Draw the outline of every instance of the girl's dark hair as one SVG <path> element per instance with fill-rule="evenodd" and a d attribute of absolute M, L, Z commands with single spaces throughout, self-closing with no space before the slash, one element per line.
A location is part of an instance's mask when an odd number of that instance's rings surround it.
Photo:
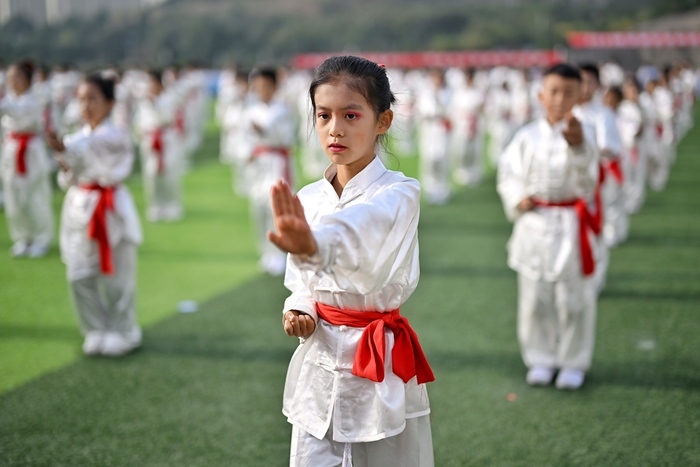
<path fill-rule="evenodd" d="M 149 69 L 148 72 L 149 77 L 155 80 L 161 84 L 162 86 L 162 77 L 163 73 L 161 70 L 157 69 Z"/>
<path fill-rule="evenodd" d="M 609 93 L 614 96 L 618 101 L 622 101 L 624 98 L 622 90 L 619 86 L 613 86 L 608 89 L 608 93 Z"/>
<path fill-rule="evenodd" d="M 395 97 L 391 90 L 388 78 L 384 67 L 366 59 L 354 56 L 339 56 L 327 59 L 315 70 L 314 77 L 309 89 L 309 94 L 314 112 L 316 111 L 315 94 L 318 87 L 324 84 L 342 80 L 354 91 L 362 95 L 372 107 L 377 117 L 385 111 L 390 109 L 391 105 L 395 103 Z"/>
<path fill-rule="evenodd" d="M 32 61 L 28 59 L 24 59 L 19 61 L 14 64 L 19 72 L 25 77 L 30 84 L 31 84 L 33 77 L 35 69 L 35 65 Z"/>
<path fill-rule="evenodd" d="M 115 83 L 113 79 L 105 77 L 99 74 L 91 74 L 84 78 L 83 82 L 95 85 L 100 91 L 107 101 L 111 102 L 115 101 Z"/>

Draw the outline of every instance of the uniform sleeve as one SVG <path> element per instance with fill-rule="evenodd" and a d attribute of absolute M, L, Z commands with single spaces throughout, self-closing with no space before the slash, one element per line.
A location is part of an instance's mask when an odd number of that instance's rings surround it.
<path fill-rule="evenodd" d="M 264 123 L 263 130 L 261 137 L 261 144 L 276 147 L 291 147 L 294 143 L 294 125 L 290 114 L 284 105 L 279 105 L 273 112 L 270 119 Z"/>
<path fill-rule="evenodd" d="M 579 147 L 568 147 L 567 151 L 569 155 L 573 172 L 574 187 L 575 195 L 590 200 L 597 185 L 599 169 L 599 152 L 594 142 L 592 130 L 588 132 L 588 127 L 584 124 L 584 141 Z"/>
<path fill-rule="evenodd" d="M 497 190 L 501 198 L 506 216 L 512 223 L 519 217 L 520 213 L 517 207 L 520 202 L 528 196 L 527 194 L 525 182 L 526 169 L 523 162 L 525 157 L 525 146 L 526 140 L 523 136 L 523 132 L 518 132 L 507 147 L 499 159 L 497 179 Z"/>
<path fill-rule="evenodd" d="M 406 290 L 416 287 L 418 279 L 418 254 L 417 229 L 419 214 L 420 186 L 416 180 L 405 180 L 390 185 L 365 203 L 348 207 L 337 212 L 320 218 L 320 222 L 312 226 L 312 231 L 317 243 L 317 252 L 311 257 L 291 256 L 292 262 L 302 270 L 310 270 L 317 274 L 329 274 L 343 291 L 365 295 L 373 293 L 390 284 L 396 284 Z"/>
<path fill-rule="evenodd" d="M 622 145 L 614 113 L 606 108 L 601 114 L 600 118 L 596 120 L 597 127 L 595 132 L 598 136 L 598 145 L 601 151 L 614 158 L 619 157 L 622 152 Z"/>
<path fill-rule="evenodd" d="M 289 260 L 285 277 L 285 287 L 293 293 L 284 301 L 283 314 L 291 310 L 297 310 L 311 316 L 317 322 L 318 318 L 314 300 L 308 287 L 302 279 L 302 272 L 295 262 Z"/>
<path fill-rule="evenodd" d="M 22 131 L 24 130 L 33 131 L 37 128 L 37 124 L 41 119 L 41 108 L 37 100 L 33 98 L 25 98 L 9 99 L 6 97 L 0 101 L 0 114 L 4 114 L 10 117 L 14 120 L 14 127 L 16 131 Z"/>
<path fill-rule="evenodd" d="M 66 163 L 77 177 L 89 178 L 104 186 L 115 185 L 125 180 L 131 172 L 133 161 L 133 152 L 128 136 L 119 131 L 110 131 L 103 133 L 94 133 L 87 135 L 78 134 L 67 137 L 64 142 L 66 149 L 63 156 Z"/>

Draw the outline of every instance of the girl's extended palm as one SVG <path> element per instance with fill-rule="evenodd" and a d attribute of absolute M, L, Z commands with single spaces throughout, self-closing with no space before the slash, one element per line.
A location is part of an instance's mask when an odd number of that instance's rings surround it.
<path fill-rule="evenodd" d="M 316 242 L 304 215 L 303 208 L 298 198 L 292 194 L 290 188 L 284 181 L 280 180 L 271 188 L 271 200 L 275 225 L 277 232 L 268 232 L 268 239 L 282 250 L 292 254 L 313 255 L 316 251 Z"/>

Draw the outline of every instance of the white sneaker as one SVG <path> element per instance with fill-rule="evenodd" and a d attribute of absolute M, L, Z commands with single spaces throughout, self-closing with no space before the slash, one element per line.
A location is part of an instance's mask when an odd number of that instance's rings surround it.
<path fill-rule="evenodd" d="M 132 351 L 133 350 L 140 347 L 142 343 L 142 331 L 140 327 L 136 327 L 127 333 L 125 337 L 127 341 L 131 346 Z"/>
<path fill-rule="evenodd" d="M 554 374 L 554 370 L 549 368 L 539 367 L 531 367 L 527 373 L 526 380 L 529 385 L 536 386 L 546 386 L 551 385 Z"/>
<path fill-rule="evenodd" d="M 87 334 L 83 343 L 82 350 L 85 356 L 95 356 L 100 353 L 103 337 L 103 333 L 100 331 L 91 331 L 87 333 Z"/>
<path fill-rule="evenodd" d="M 557 377 L 555 385 L 559 389 L 575 390 L 579 389 L 582 385 L 584 381 L 585 377 L 585 373 L 583 370 L 567 368 L 563 368 L 559 373 Z"/>
<path fill-rule="evenodd" d="M 30 246 L 26 243 L 22 241 L 19 241 L 14 244 L 13 245 L 10 250 L 10 255 L 13 257 L 19 257 L 27 255 L 27 251 L 29 247 Z"/>
<path fill-rule="evenodd" d="M 40 258 L 44 256 L 48 253 L 49 249 L 49 245 L 37 244 L 31 244 L 26 251 L 26 255 L 30 258 Z"/>
<path fill-rule="evenodd" d="M 134 345 L 127 339 L 119 333 L 110 331 L 105 333 L 101 344 L 100 353 L 101 355 L 109 357 L 120 357 L 125 355 L 134 349 Z"/>

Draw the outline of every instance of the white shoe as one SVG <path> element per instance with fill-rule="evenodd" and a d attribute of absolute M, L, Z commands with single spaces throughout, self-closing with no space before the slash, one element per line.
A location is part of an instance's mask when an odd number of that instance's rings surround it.
<path fill-rule="evenodd" d="M 30 258 L 40 258 L 44 256 L 48 253 L 49 249 L 49 245 L 37 244 L 31 244 L 26 251 L 26 255 Z"/>
<path fill-rule="evenodd" d="M 133 344 L 126 338 L 119 333 L 110 331 L 105 333 L 101 344 L 100 353 L 101 355 L 109 357 L 120 357 L 125 355 L 135 348 Z"/>
<path fill-rule="evenodd" d="M 100 354 L 103 337 L 103 333 L 100 331 L 91 331 L 87 333 L 87 334 L 83 343 L 82 350 L 84 355 L 89 356 L 95 356 Z"/>
<path fill-rule="evenodd" d="M 585 371 L 577 369 L 563 368 L 559 373 L 557 377 L 555 385 L 559 389 L 576 390 L 580 388 L 583 384 L 585 377 Z"/>
<path fill-rule="evenodd" d="M 18 241 L 11 247 L 10 251 L 10 255 L 13 257 L 17 257 L 26 256 L 29 245 L 26 243 L 22 241 Z"/>
<path fill-rule="evenodd" d="M 531 367 L 527 373 L 526 380 L 529 385 L 536 386 L 546 386 L 551 385 L 554 374 L 554 370 L 549 368 L 539 367 Z"/>

